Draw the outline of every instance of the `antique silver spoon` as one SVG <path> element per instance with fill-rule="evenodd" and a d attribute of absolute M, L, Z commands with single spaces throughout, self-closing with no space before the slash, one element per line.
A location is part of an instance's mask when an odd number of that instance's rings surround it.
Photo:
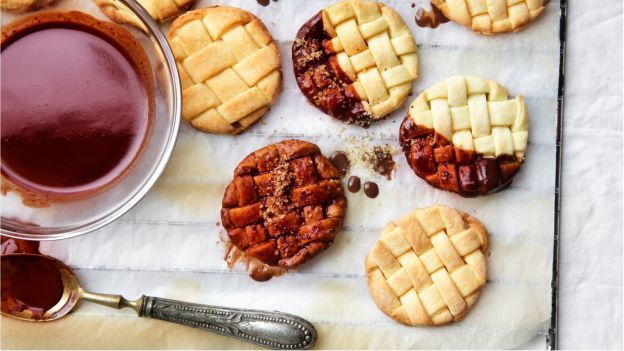
<path fill-rule="evenodd" d="M 310 349 L 316 342 L 317 332 L 311 323 L 299 317 L 287 313 L 229 308 L 196 304 L 147 296 L 142 296 L 135 300 L 128 300 L 120 295 L 92 293 L 82 288 L 78 279 L 68 266 L 56 259 L 48 256 L 32 254 L 10 254 L 1 256 L 2 266 L 2 315 L 28 321 L 43 322 L 56 320 L 68 314 L 76 305 L 78 301 L 83 300 L 118 309 L 125 308 L 132 308 L 139 317 L 149 317 L 202 329 L 273 349 Z M 54 278 L 58 283 L 58 302 L 45 311 L 40 308 L 28 308 L 28 303 L 11 296 L 11 291 L 24 295 L 22 299 L 35 301 L 36 297 L 28 296 L 42 282 L 54 282 Z M 21 284 L 26 286 L 10 288 L 13 281 L 13 285 Z M 36 274 L 28 276 L 28 267 Z M 55 277 L 44 277 L 51 274 L 58 273 Z M 52 302 L 57 301 L 55 296 Z"/>

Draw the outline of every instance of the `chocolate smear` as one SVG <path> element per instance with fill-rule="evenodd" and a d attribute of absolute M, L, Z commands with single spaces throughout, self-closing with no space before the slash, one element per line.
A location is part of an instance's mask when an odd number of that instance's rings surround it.
<path fill-rule="evenodd" d="M 374 171 L 390 180 L 392 177 L 392 173 L 396 167 L 395 163 L 392 156 L 392 148 L 388 145 L 381 146 L 376 144 L 372 149 L 365 152 L 362 157 L 363 161 L 369 165 Z"/>

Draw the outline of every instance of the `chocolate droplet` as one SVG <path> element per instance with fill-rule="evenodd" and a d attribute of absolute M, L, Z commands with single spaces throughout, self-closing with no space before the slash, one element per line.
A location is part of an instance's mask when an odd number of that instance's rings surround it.
<path fill-rule="evenodd" d="M 349 168 L 350 163 L 347 154 L 343 151 L 336 151 L 331 155 L 329 159 L 330 161 L 339 172 L 340 174 L 344 176 L 347 172 Z"/>
<path fill-rule="evenodd" d="M 268 6 L 270 2 L 270 0 L 257 0 L 257 3 L 263 6 Z"/>
<path fill-rule="evenodd" d="M 361 186 L 361 182 L 359 177 L 357 176 L 352 176 L 349 178 L 348 185 L 348 190 L 352 193 L 356 193 L 360 190 Z"/>
<path fill-rule="evenodd" d="M 379 193 L 379 189 L 377 184 L 373 182 L 367 181 L 364 185 L 364 194 L 370 198 L 375 198 L 377 197 Z"/>

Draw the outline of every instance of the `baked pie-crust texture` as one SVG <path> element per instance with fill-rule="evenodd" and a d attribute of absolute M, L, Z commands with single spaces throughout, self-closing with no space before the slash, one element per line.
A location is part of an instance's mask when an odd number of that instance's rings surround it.
<path fill-rule="evenodd" d="M 282 77 L 279 48 L 262 22 L 249 12 L 233 7 L 217 6 L 188 12 L 176 19 L 171 26 L 168 37 L 177 62 L 183 89 L 182 117 L 196 128 L 208 132 L 223 134 L 237 134 L 248 128 L 264 115 L 275 100 L 281 88 Z"/>
<path fill-rule="evenodd" d="M 53 4 L 57 0 L 0 0 L 0 9 L 4 11 L 19 12 L 33 11 Z"/>
<path fill-rule="evenodd" d="M 167 20 L 178 16 L 184 12 L 194 4 L 196 0 L 136 0 L 150 15 L 156 22 L 163 22 Z M 110 18 L 114 21 L 121 24 L 128 23 L 136 26 L 141 23 L 137 16 L 126 6 L 118 0 L 95 0 L 96 5 Z M 142 24 L 139 28 L 143 28 Z"/>
<path fill-rule="evenodd" d="M 375 302 L 383 312 L 400 323 L 408 325 L 439 325 L 461 320 L 478 299 L 481 287 L 486 283 L 486 257 L 488 253 L 488 235 L 484 227 L 475 219 L 460 211 L 441 205 L 415 210 L 395 223 L 391 222 L 382 230 L 381 237 L 374 245 L 366 260 L 366 272 L 369 291 Z"/>
<path fill-rule="evenodd" d="M 509 98 L 507 89 L 496 82 L 473 76 L 455 76 L 435 84 L 419 95 L 411 105 L 401 127 L 399 139 L 408 162 L 416 174 L 435 187 L 458 193 L 464 196 L 482 195 L 501 190 L 508 186 L 523 163 L 527 145 L 529 121 L 523 97 Z"/>
<path fill-rule="evenodd" d="M 418 60 L 417 47 L 411 33 L 398 13 L 383 3 L 355 0 L 350 0 L 335 4 L 323 10 L 301 28 L 293 45 L 293 58 L 298 84 L 311 101 L 325 112 L 340 119 L 367 126 L 372 121 L 382 118 L 399 108 L 412 90 L 412 81 L 418 77 Z M 360 118 L 368 121 L 353 121 L 328 105 L 327 99 L 335 99 L 333 90 L 339 90 L 341 94 L 355 97 L 368 115 Z M 310 28 L 321 16 L 325 39 L 318 45 L 312 41 Z"/>
<path fill-rule="evenodd" d="M 431 0 L 431 3 L 439 9 L 446 17 L 471 29 L 476 32 L 484 34 L 491 34 L 518 31 L 544 11 L 544 0 Z"/>
<path fill-rule="evenodd" d="M 346 204 L 339 173 L 315 144 L 299 140 L 286 140 L 266 147 L 254 152 L 241 161 L 234 171 L 234 178 L 226 188 L 222 203 L 221 219 L 232 243 L 252 257 L 270 265 L 277 265 L 287 268 L 294 268 L 313 257 L 331 245 L 345 215 Z"/>

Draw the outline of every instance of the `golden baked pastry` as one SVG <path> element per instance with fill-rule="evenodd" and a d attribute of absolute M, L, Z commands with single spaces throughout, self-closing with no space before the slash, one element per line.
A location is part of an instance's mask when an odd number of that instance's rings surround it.
<path fill-rule="evenodd" d="M 177 62 L 183 89 L 182 117 L 196 128 L 207 132 L 223 134 L 236 134 L 242 132 L 261 118 L 268 110 L 280 91 L 282 79 L 279 48 L 265 26 L 259 19 L 250 13 L 241 9 L 225 6 L 216 6 L 188 12 L 176 19 L 170 27 L 168 38 Z"/>
<path fill-rule="evenodd" d="M 507 32 L 514 32 L 519 30 L 542 13 L 544 9 L 544 0 L 431 0 L 432 5 L 436 6 L 446 17 L 471 29 L 476 32 L 483 34 L 493 34 Z"/>
<path fill-rule="evenodd" d="M 36 10 L 50 5 L 56 1 L 54 0 L 0 0 L 0 9 L 4 11 L 19 12 L 23 12 Z"/>
<path fill-rule="evenodd" d="M 508 98 L 507 89 L 496 82 L 473 76 L 455 76 L 435 84 L 418 96 L 411 105 L 401 126 L 399 139 L 408 162 L 415 173 L 434 187 L 458 193 L 463 196 L 471 196 L 482 195 L 502 190 L 511 184 L 512 179 L 524 162 L 528 136 L 529 121 L 523 97 Z"/>
<path fill-rule="evenodd" d="M 136 0 L 150 15 L 156 22 L 163 22 L 167 20 L 178 16 L 184 12 L 194 4 L 196 0 Z M 112 20 L 118 23 L 126 23 L 134 25 L 140 22 L 136 15 L 122 3 L 117 0 L 94 0 L 97 6 Z"/>
<path fill-rule="evenodd" d="M 324 112 L 343 121 L 367 127 L 373 122 L 386 116 L 401 106 L 411 91 L 412 81 L 418 77 L 418 60 L 417 47 L 409 30 L 398 13 L 383 3 L 355 0 L 348 0 L 330 6 L 318 13 L 301 27 L 297 34 L 292 50 L 294 69 L 297 82 L 301 90 L 311 102 Z"/>
<path fill-rule="evenodd" d="M 486 229 L 475 219 L 464 213 L 442 205 L 437 205 L 428 208 L 418 209 L 403 217 L 395 223 L 391 222 L 382 230 L 381 237 L 374 245 L 366 260 L 366 272 L 369 291 L 376 304 L 386 314 L 400 323 L 408 325 L 440 325 L 460 320 L 477 300 L 482 286 L 486 283 L 486 257 L 488 253 L 488 237 Z"/>
<path fill-rule="evenodd" d="M 239 163 L 234 172 L 234 178 L 226 188 L 222 203 L 221 219 L 232 243 L 249 255 L 267 264 L 287 268 L 294 268 L 313 257 L 331 245 L 345 215 L 346 204 L 339 173 L 329 160 L 323 156 L 315 144 L 299 140 L 286 140 L 258 150 L 249 155 Z"/>

